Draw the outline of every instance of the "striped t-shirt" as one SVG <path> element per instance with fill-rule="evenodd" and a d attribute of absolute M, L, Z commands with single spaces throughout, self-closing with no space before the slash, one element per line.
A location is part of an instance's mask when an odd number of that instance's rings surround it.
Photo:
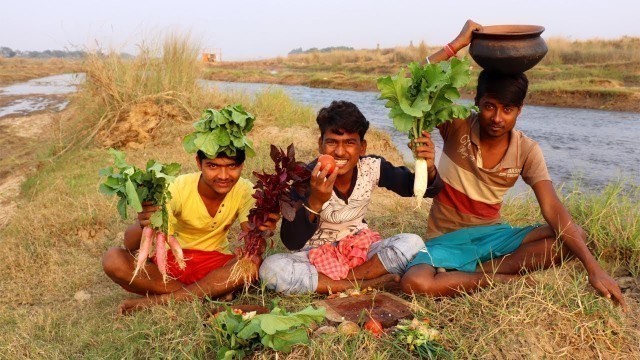
<path fill-rule="evenodd" d="M 504 195 L 516 182 L 520 175 L 530 187 L 540 180 L 550 180 L 543 154 L 538 144 L 518 130 L 511 130 L 510 142 L 502 160 L 492 169 L 483 169 L 480 148 L 480 128 L 476 113 L 468 118 L 455 120 L 438 127 L 445 143 L 438 168 L 439 175 L 444 183 L 443 189 L 434 199 L 428 219 L 428 239 L 433 238 L 443 234 L 467 227 L 489 225 L 501 223 L 500 210 Z"/>

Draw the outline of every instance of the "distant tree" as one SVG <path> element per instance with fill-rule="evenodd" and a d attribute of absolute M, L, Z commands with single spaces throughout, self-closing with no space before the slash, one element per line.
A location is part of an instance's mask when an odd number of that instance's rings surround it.
<path fill-rule="evenodd" d="M 301 48 L 294 49 L 289 52 L 290 55 L 295 54 L 305 54 L 317 52 L 321 52 L 324 53 L 334 51 L 351 51 L 355 49 L 352 47 L 342 46 L 338 46 L 336 47 L 328 47 L 320 49 L 319 49 L 315 47 L 304 50 Z"/>
<path fill-rule="evenodd" d="M 0 57 L 11 58 L 15 56 L 16 54 L 16 52 L 10 48 L 8 47 L 0 47 Z"/>

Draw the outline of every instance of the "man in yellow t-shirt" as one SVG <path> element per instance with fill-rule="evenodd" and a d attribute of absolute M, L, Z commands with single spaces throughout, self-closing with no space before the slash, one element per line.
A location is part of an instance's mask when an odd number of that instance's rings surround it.
<path fill-rule="evenodd" d="M 172 253 L 168 251 L 168 274 L 171 278 L 165 283 L 155 263 L 147 261 L 143 274 L 131 279 L 135 266 L 134 252 L 139 248 L 143 228 L 150 224 L 149 218 L 158 208 L 149 204 L 143 204 L 143 211 L 138 214 L 138 221 L 127 228 L 124 238 L 124 247 L 115 247 L 108 250 L 103 257 L 103 267 L 106 274 L 125 290 L 146 296 L 142 298 L 124 300 L 119 307 L 119 312 L 125 314 L 148 306 L 167 303 L 170 299 L 181 301 L 204 297 L 218 298 L 228 295 L 245 284 L 244 280 L 228 282 L 229 276 L 236 259 L 230 250 L 227 235 L 232 224 L 238 220 L 243 230 L 248 230 L 248 214 L 254 203 L 253 186 L 249 180 L 240 177 L 246 153 L 239 149 L 234 157 L 221 153 L 214 158 L 209 158 L 200 150 L 195 158 L 200 172 L 179 176 L 169 187 L 172 197 L 168 204 L 169 218 L 169 234 L 175 234 L 183 250 L 187 266 L 182 270 L 178 267 Z M 279 218 L 277 214 L 271 214 L 271 220 L 259 229 L 273 231 Z M 261 259 L 256 259 L 256 267 L 249 280 L 256 279 Z"/>

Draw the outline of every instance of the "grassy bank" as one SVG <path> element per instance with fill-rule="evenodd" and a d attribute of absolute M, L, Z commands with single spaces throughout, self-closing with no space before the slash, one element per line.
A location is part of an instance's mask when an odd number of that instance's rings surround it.
<path fill-rule="evenodd" d="M 121 318 L 115 317 L 116 304 L 130 295 L 108 280 L 101 270 L 100 257 L 107 248 L 120 245 L 126 223 L 118 218 L 114 200 L 98 194 L 99 169 L 111 163 L 105 145 L 118 144 L 126 149 L 128 159 L 141 167 L 149 158 L 182 164 L 185 172 L 196 170 L 194 158 L 182 150 L 181 137 L 191 131 L 192 118 L 205 106 L 217 107 L 232 102 L 242 102 L 258 119 L 251 135 L 259 156 L 248 160 L 243 173 L 252 179 L 251 172 L 269 167 L 268 145 L 285 146 L 294 142 L 299 160 L 311 160 L 317 152 L 314 110 L 293 102 L 281 91 L 262 93 L 253 98 L 237 94 L 183 90 L 191 85 L 178 81 L 151 81 L 140 78 L 128 88 L 120 87 L 127 82 L 116 81 L 122 72 L 133 74 L 132 65 L 103 59 L 87 72 L 96 71 L 65 113 L 42 136 L 32 157 L 39 167 L 23 185 L 15 216 L 0 231 L 0 241 L 7 251 L 0 253 L 0 272 L 5 276 L 0 288 L 0 358 L 212 358 L 219 347 L 207 326 L 205 312 L 213 304 L 200 302 L 171 304 Z M 558 268 L 533 274 L 536 284 L 520 281 L 506 285 L 495 285 L 475 295 L 441 300 L 405 297 L 415 305 L 416 315 L 427 318 L 443 333 L 442 344 L 457 358 L 541 358 L 545 357 L 606 358 L 631 358 L 640 356 L 639 293 L 627 294 L 630 310 L 626 314 L 594 294 L 579 263 L 571 261 Z M 631 215 L 640 212 L 639 202 L 613 184 L 604 194 L 591 196 L 574 192 L 565 199 L 576 219 L 592 236 L 589 244 L 608 270 L 627 277 L 639 275 L 640 223 Z M 360 358 L 393 359 L 416 356 L 391 336 L 376 339 L 364 332 L 354 336 L 334 335 L 312 336 L 310 346 L 297 346 L 289 356 L 268 351 L 254 354 L 252 358 Z M 401 232 L 425 233 L 426 210 L 411 212 L 411 200 L 377 190 L 368 217 L 369 224 L 386 236 Z M 113 129 L 138 123 L 135 105 L 144 103 L 153 108 L 177 106 L 180 112 L 158 111 L 160 121 L 151 129 L 138 129 L 134 140 L 125 140 Z M 531 196 L 515 198 L 503 208 L 507 219 L 516 223 L 542 221 Z M 386 135 L 374 129 L 368 135 L 369 152 L 383 155 L 398 165 L 402 160 Z M 235 302 L 269 305 L 276 295 L 258 286 L 237 298 Z M 316 297 L 307 295 L 283 298 L 279 304 L 290 310 L 300 310 Z M 183 63 L 176 71 L 186 78 L 194 71 L 191 52 L 181 51 L 186 56 L 166 61 Z M 151 74 L 167 66 L 152 56 L 136 63 Z M 180 47 L 182 40 L 165 44 L 164 53 Z M 90 98 L 96 105 L 87 107 Z M 283 250 L 280 246 L 270 252 Z"/>
<path fill-rule="evenodd" d="M 527 73 L 531 83 L 529 97 L 526 102 L 530 104 L 631 111 L 640 112 L 640 38 L 625 38 L 614 40 L 571 41 L 560 38 L 547 39 L 549 51 L 541 63 Z M 375 91 L 377 77 L 396 73 L 400 67 L 412 61 L 420 60 L 440 47 L 429 47 L 422 43 L 418 46 L 371 50 L 337 51 L 325 53 L 300 54 L 260 61 L 240 62 L 225 62 L 207 65 L 205 78 L 216 80 L 250 82 L 263 82 L 326 88 Z M 466 96 L 472 96 L 475 84 L 470 83 L 466 90 Z M 476 78 L 479 68 L 475 65 L 472 78 Z M 466 49 L 460 52 L 461 57 L 466 55 Z"/>
<path fill-rule="evenodd" d="M 56 58 L 48 59 L 11 58 L 0 58 L 0 86 L 8 85 L 17 82 L 25 81 L 36 78 L 65 73 L 70 73 L 81 72 L 83 67 L 81 60 L 65 59 Z"/>

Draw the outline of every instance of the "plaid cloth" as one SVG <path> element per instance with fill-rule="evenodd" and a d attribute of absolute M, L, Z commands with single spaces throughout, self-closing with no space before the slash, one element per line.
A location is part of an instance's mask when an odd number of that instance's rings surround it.
<path fill-rule="evenodd" d="M 344 279 L 348 276 L 349 270 L 359 266 L 367 260 L 367 255 L 371 244 L 381 240 L 380 234 L 367 228 L 346 237 L 338 242 L 336 247 L 335 243 L 328 243 L 310 250 L 308 255 L 310 263 L 316 267 L 317 271 L 325 275 L 334 280 L 340 280 Z"/>

